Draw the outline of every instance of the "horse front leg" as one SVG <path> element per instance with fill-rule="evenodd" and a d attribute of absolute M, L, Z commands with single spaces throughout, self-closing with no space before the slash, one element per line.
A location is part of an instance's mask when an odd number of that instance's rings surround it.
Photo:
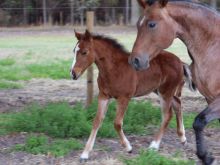
<path fill-rule="evenodd" d="M 161 140 L 166 129 L 172 117 L 172 113 L 171 104 L 172 98 L 166 98 L 166 100 L 164 96 L 164 98 L 160 96 L 161 111 L 162 115 L 162 121 L 161 126 L 159 131 L 152 142 L 151 143 L 149 147 L 151 149 L 153 149 L 158 150 L 160 145 Z"/>
<path fill-rule="evenodd" d="M 216 119 L 220 119 L 220 97 L 213 102 L 195 118 L 193 125 L 194 131 L 195 131 L 196 143 L 197 151 L 197 155 L 204 165 L 210 165 L 215 164 L 214 158 L 211 153 L 208 152 L 206 144 L 204 138 L 203 131 L 206 125 L 210 122 Z"/>
<path fill-rule="evenodd" d="M 123 121 L 124 115 L 126 111 L 128 104 L 128 103 L 130 100 L 130 98 L 126 98 L 126 97 L 124 98 L 118 98 L 117 101 L 117 106 L 116 117 L 114 122 L 114 126 L 119 136 L 121 144 L 123 145 L 121 146 L 124 146 L 127 152 L 132 152 L 132 145 L 131 147 L 130 143 L 126 137 L 124 133 L 122 128 L 123 124 Z"/>
<path fill-rule="evenodd" d="M 99 95 L 98 100 L 98 110 L 96 114 L 96 116 L 93 122 L 93 127 L 88 140 L 85 147 L 83 152 L 80 157 L 80 161 L 83 162 L 81 161 L 86 161 L 89 157 L 89 153 L 92 151 L 96 137 L 98 130 L 105 116 L 105 112 L 106 114 L 109 98 L 106 97 L 102 95 Z"/>

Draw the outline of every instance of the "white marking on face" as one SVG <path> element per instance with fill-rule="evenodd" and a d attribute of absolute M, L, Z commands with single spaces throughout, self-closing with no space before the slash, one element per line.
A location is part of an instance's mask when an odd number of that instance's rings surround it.
<path fill-rule="evenodd" d="M 142 24 L 143 24 L 146 17 L 144 15 L 140 22 L 140 26 L 142 26 Z"/>
<path fill-rule="evenodd" d="M 76 62 L 76 58 L 77 52 L 81 49 L 79 47 L 79 43 L 77 43 L 74 49 L 74 53 L 72 65 L 71 71 L 74 67 Z"/>

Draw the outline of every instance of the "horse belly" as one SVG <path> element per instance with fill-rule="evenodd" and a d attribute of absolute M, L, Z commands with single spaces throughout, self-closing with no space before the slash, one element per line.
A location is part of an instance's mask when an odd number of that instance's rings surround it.
<path fill-rule="evenodd" d="M 193 81 L 195 82 L 198 89 L 200 93 L 204 96 L 209 100 L 211 101 L 215 99 L 216 97 L 220 95 L 220 66 L 218 65 L 217 64 L 214 68 L 214 70 L 212 70 L 202 67 L 203 68 L 199 68 L 194 65 L 192 67 Z"/>
<path fill-rule="evenodd" d="M 159 87 L 160 82 L 161 78 L 161 74 L 158 72 L 159 73 L 154 72 L 150 73 L 152 72 L 145 73 L 147 72 L 144 72 L 138 75 L 138 83 L 136 89 L 135 96 L 141 96 L 146 95 L 152 92 Z"/>

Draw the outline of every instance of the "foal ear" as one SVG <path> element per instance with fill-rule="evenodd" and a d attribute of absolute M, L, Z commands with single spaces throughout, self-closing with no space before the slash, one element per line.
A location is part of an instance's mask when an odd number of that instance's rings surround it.
<path fill-rule="evenodd" d="M 78 40 L 82 39 L 82 35 L 84 34 L 79 33 L 75 30 L 74 29 L 75 36 Z"/>
<path fill-rule="evenodd" d="M 92 36 L 88 29 L 86 29 L 85 34 L 85 39 L 90 40 L 92 39 Z"/>
<path fill-rule="evenodd" d="M 159 4 L 160 4 L 162 8 L 166 6 L 168 2 L 168 0 L 159 0 Z"/>
<path fill-rule="evenodd" d="M 146 0 L 137 0 L 140 6 L 145 9 L 147 5 L 146 2 Z"/>

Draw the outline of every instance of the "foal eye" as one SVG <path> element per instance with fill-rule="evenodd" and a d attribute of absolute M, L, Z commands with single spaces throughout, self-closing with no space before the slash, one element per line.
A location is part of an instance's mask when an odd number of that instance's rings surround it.
<path fill-rule="evenodd" d="M 87 51 L 83 51 L 82 54 L 83 55 L 87 55 Z"/>
<path fill-rule="evenodd" d="M 152 21 L 149 21 L 148 23 L 148 27 L 152 29 L 156 27 L 156 22 Z"/>

